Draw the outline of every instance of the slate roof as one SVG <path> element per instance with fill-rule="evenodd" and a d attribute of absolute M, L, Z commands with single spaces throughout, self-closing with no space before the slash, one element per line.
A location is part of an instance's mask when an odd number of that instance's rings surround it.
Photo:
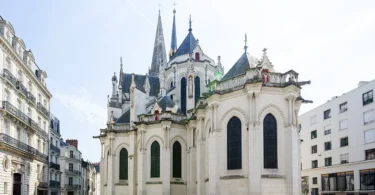
<path fill-rule="evenodd" d="M 176 103 L 175 105 L 175 102 L 170 98 L 171 97 L 166 95 L 159 99 L 157 103 L 158 103 L 159 107 L 162 108 L 162 112 L 168 111 L 167 110 L 167 108 L 171 108 L 175 107 Z M 181 108 L 178 108 L 177 113 L 182 114 L 183 114 L 181 110 L 179 109 Z"/>
<path fill-rule="evenodd" d="M 229 79 L 238 75 L 242 74 L 246 72 L 246 70 L 250 68 L 250 64 L 249 59 L 247 53 L 243 53 L 243 54 L 238 60 L 232 67 L 224 76 L 221 80 L 222 81 Z"/>
<path fill-rule="evenodd" d="M 130 123 L 130 109 L 128 110 L 114 122 L 117 123 L 122 123 L 122 124 L 126 123 Z"/>
<path fill-rule="evenodd" d="M 184 55 L 187 54 L 192 53 L 195 48 L 197 45 L 197 41 L 194 36 L 191 30 L 185 38 L 179 47 L 176 52 L 171 58 L 171 60 L 178 56 Z"/>
<path fill-rule="evenodd" d="M 152 76 L 148 75 L 148 77 L 150 85 L 150 96 L 157 96 L 159 93 L 160 89 L 160 85 L 159 78 L 156 76 Z M 132 80 L 132 74 L 124 73 L 123 76 L 123 81 L 122 86 L 124 94 L 125 93 L 129 93 L 130 91 L 130 87 Z M 144 86 L 146 78 L 146 75 L 134 75 L 134 80 L 138 89 L 144 92 L 145 92 Z"/>
<path fill-rule="evenodd" d="M 97 173 L 100 173 L 100 165 L 94 165 L 95 168 Z"/>

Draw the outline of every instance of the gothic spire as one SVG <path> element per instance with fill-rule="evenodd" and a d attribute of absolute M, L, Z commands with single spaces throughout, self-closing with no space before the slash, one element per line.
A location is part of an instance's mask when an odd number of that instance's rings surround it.
<path fill-rule="evenodd" d="M 164 66 L 167 62 L 166 57 L 166 53 L 164 39 L 162 25 L 160 11 L 159 12 L 158 21 L 155 39 L 154 46 L 153 55 L 152 59 L 151 68 L 149 71 L 149 75 L 152 76 L 157 76 L 159 72 L 160 66 Z"/>
<path fill-rule="evenodd" d="M 177 49 L 177 40 L 176 31 L 175 16 L 176 11 L 174 7 L 173 14 L 173 20 L 172 33 L 171 42 L 171 46 L 169 54 L 169 58 L 170 57 L 175 53 L 176 53 Z M 174 5 L 176 5 L 175 3 Z"/>

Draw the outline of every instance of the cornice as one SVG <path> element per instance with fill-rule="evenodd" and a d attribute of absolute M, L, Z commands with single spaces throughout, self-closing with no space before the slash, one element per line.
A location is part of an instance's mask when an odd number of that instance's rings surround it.
<path fill-rule="evenodd" d="M 7 53 L 11 53 L 12 54 L 11 57 L 14 61 L 18 62 L 20 68 L 21 66 L 23 73 L 27 73 L 28 77 L 32 79 L 34 83 L 36 83 L 37 84 L 39 89 L 40 89 L 47 95 L 49 99 L 52 98 L 52 95 L 44 85 L 35 77 L 33 72 L 26 66 L 21 58 L 14 52 L 12 47 L 6 42 L 2 36 L 0 36 L 1 46 L 6 49 Z"/>

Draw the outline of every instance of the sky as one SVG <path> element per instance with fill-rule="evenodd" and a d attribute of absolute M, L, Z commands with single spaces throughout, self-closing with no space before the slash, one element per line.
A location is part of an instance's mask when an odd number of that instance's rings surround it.
<path fill-rule="evenodd" d="M 17 36 L 23 39 L 27 48 L 32 50 L 39 67 L 47 72 L 47 86 L 53 96 L 51 103 L 51 112 L 60 120 L 62 138 L 67 139 L 79 139 L 78 149 L 83 153 L 83 158 L 95 162 L 100 161 L 100 141 L 91 137 L 99 134 L 100 129 L 106 127 L 107 95 L 111 93 L 111 77 L 119 72 L 120 57 L 123 57 L 124 71 L 130 73 L 145 74 L 151 64 L 159 5 L 162 19 L 164 35 L 167 52 L 170 48 L 174 0 L 40 0 L 36 1 L 20 0 L 0 0 L 0 15 L 6 20 L 12 23 Z M 300 111 L 301 114 L 324 103 L 334 96 L 339 96 L 357 87 L 358 81 L 369 81 L 374 79 L 375 23 L 375 1 L 371 0 L 352 1 L 348 0 L 313 1 L 287 0 L 282 1 L 276 0 L 176 0 L 176 12 L 177 40 L 178 46 L 188 33 L 188 20 L 191 13 L 193 33 L 199 40 L 204 53 L 215 59 L 220 55 L 226 72 L 243 53 L 245 32 L 248 39 L 248 53 L 261 59 L 263 48 L 267 48 L 268 55 L 277 72 L 285 72 L 292 69 L 298 72 L 300 81 L 311 80 L 311 85 L 303 86 L 302 97 L 309 100 L 314 100 L 314 104 L 303 104 Z"/>

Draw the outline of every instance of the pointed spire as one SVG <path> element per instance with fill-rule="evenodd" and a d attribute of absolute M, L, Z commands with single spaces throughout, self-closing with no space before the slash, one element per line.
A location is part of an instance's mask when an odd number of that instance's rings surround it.
<path fill-rule="evenodd" d="M 247 35 L 245 32 L 245 41 L 244 52 L 247 53 L 247 47 L 248 49 L 247 42 Z"/>
<path fill-rule="evenodd" d="M 191 16 L 190 14 L 189 23 L 189 30 L 191 33 L 192 29 L 192 23 Z"/>
<path fill-rule="evenodd" d="M 175 53 L 176 53 L 177 49 L 177 41 L 176 30 L 175 17 L 176 9 L 174 8 L 173 13 L 173 18 L 172 33 L 171 42 L 171 46 L 169 54 L 169 58 L 170 57 Z M 174 3 L 174 5 L 175 7 L 176 3 Z"/>
<path fill-rule="evenodd" d="M 122 57 L 120 57 L 120 65 L 119 80 L 119 89 L 122 89 L 123 77 L 123 68 Z"/>
<path fill-rule="evenodd" d="M 158 22 L 157 27 L 154 45 L 153 55 L 152 59 L 151 68 L 149 71 L 149 75 L 152 76 L 157 76 L 159 73 L 160 66 L 163 66 L 167 63 L 166 53 L 164 39 L 162 25 L 161 19 L 160 10 L 159 11 Z M 161 65 L 160 64 L 161 61 Z"/>

